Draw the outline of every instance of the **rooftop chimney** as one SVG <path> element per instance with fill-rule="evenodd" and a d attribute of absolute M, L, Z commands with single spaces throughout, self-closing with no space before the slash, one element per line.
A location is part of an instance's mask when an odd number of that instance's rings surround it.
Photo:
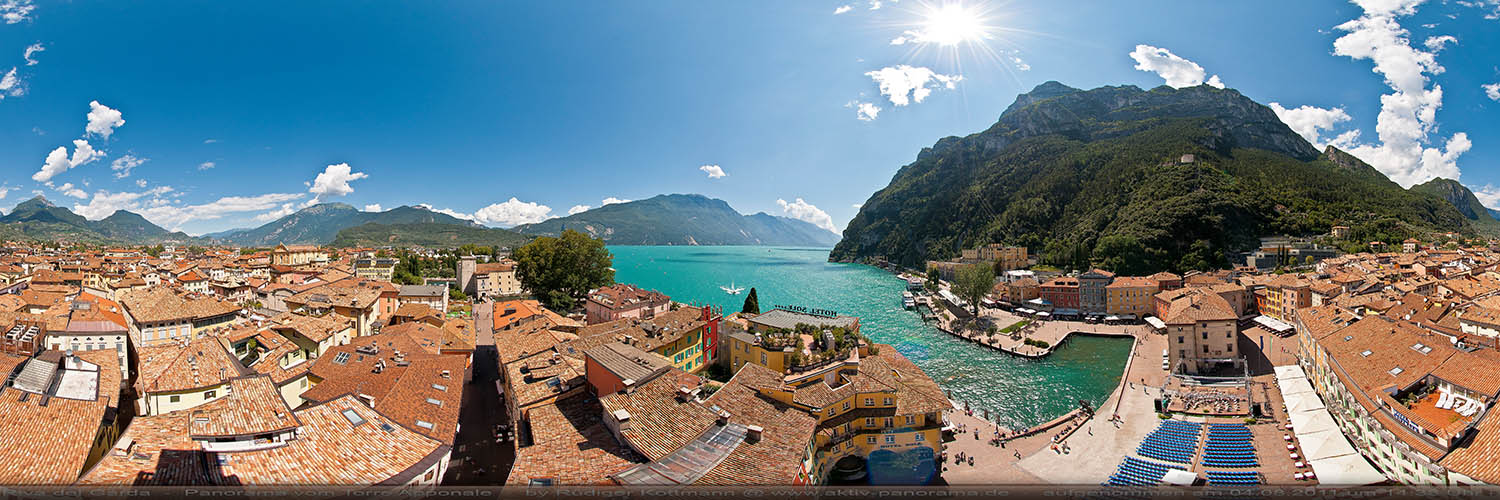
<path fill-rule="evenodd" d="M 726 410 L 721 410 L 718 416 L 717 423 L 720 425 L 727 425 L 728 422 L 732 414 Z"/>
<path fill-rule="evenodd" d="M 757 442 L 761 439 L 763 431 L 763 427 L 756 425 L 751 425 L 746 427 L 746 441 L 752 443 Z"/>
<path fill-rule="evenodd" d="M 357 398 L 367 406 L 373 408 L 375 404 L 374 397 L 369 395 L 363 394 L 358 394 Z"/>

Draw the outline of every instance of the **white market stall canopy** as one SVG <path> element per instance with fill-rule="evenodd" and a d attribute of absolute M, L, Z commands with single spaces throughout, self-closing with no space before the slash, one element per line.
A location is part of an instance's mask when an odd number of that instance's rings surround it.
<path fill-rule="evenodd" d="M 1163 477 L 1162 481 L 1169 484 L 1184 486 L 1192 486 L 1195 482 L 1197 478 L 1197 474 L 1193 472 L 1176 469 L 1169 469 Z"/>
<path fill-rule="evenodd" d="M 1316 475 L 1320 485 L 1331 486 L 1359 486 L 1386 482 L 1387 478 L 1366 460 L 1353 446 L 1342 432 L 1324 404 L 1313 389 L 1302 368 L 1296 365 L 1275 367 L 1278 384 L 1287 406 L 1294 433 L 1301 446 L 1301 451 Z"/>
<path fill-rule="evenodd" d="M 1378 484 L 1386 481 L 1386 477 L 1374 468 L 1360 455 L 1356 453 L 1335 457 L 1309 461 L 1321 486 L 1356 486 Z"/>

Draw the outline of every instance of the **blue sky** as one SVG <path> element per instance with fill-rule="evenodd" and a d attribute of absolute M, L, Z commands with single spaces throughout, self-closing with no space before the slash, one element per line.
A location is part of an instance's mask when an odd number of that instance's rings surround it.
<path fill-rule="evenodd" d="M 6 208 L 37 194 L 96 219 L 125 208 L 192 234 L 252 226 L 314 202 L 345 202 L 360 208 L 423 204 L 501 227 L 611 202 L 686 191 L 724 199 L 741 211 L 794 216 L 840 230 L 865 200 L 924 147 L 945 136 L 974 133 L 990 126 L 1016 95 L 1050 79 L 1076 86 L 1220 83 L 1283 109 L 1283 119 L 1318 144 L 1334 143 L 1354 152 L 1406 186 L 1434 176 L 1458 177 L 1491 206 L 1500 206 L 1500 121 L 1498 117 L 1500 84 L 1500 0 L 1403 0 L 1231 2 L 987 1 L 861 1 L 433 2 L 137 2 L 0 0 L 0 188 Z"/>

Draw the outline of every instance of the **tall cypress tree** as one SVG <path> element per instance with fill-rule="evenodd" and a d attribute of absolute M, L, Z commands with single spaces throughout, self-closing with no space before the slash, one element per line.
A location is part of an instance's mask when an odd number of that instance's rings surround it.
<path fill-rule="evenodd" d="M 757 315 L 760 314 L 760 310 L 756 289 L 752 287 L 745 299 L 741 312 L 744 314 L 753 314 Z"/>

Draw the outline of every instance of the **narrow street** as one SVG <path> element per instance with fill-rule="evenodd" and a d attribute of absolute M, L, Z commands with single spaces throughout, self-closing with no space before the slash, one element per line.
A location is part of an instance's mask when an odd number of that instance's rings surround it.
<path fill-rule="evenodd" d="M 500 377 L 492 329 L 492 306 L 488 301 L 475 305 L 474 318 L 476 333 L 476 346 L 474 354 L 472 382 L 465 385 L 462 408 L 460 412 L 460 430 L 455 443 L 452 459 L 443 483 L 449 485 L 498 485 L 503 483 L 514 461 L 515 451 L 513 441 L 497 442 L 493 432 L 497 425 L 510 422 L 504 404 L 498 396 L 495 383 Z"/>

